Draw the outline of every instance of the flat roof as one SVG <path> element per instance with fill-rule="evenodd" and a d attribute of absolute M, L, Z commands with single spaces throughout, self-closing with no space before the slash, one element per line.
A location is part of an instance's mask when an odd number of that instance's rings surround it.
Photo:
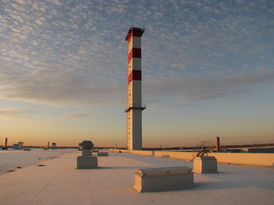
<path fill-rule="evenodd" d="M 76 170 L 76 158 L 82 154 L 78 151 L 73 151 L 75 152 L 62 155 L 57 158 L 40 162 L 24 168 L 0 175 L 0 185 L 1 189 L 0 196 L 1 205 L 22 204 L 34 205 L 39 204 L 98 204 L 102 205 L 107 204 L 164 204 L 201 204 L 205 205 L 220 204 L 267 204 L 272 205 L 274 200 L 274 168 L 270 167 L 236 166 L 236 165 L 218 164 L 219 173 L 215 174 L 194 174 L 195 187 L 187 189 L 170 191 L 147 193 L 138 193 L 131 188 L 134 183 L 134 172 L 139 168 L 174 166 L 185 166 L 192 167 L 192 162 L 182 160 L 160 157 L 145 156 L 122 153 L 109 152 L 111 156 L 105 157 L 98 157 L 98 161 L 100 168 L 96 169 L 82 170 Z M 1 167 L 6 154 L 1 153 Z"/>

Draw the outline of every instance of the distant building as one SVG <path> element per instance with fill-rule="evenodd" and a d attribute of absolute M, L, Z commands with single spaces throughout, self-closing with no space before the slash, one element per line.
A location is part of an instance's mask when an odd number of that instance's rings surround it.
<path fill-rule="evenodd" d="M 56 144 L 57 143 L 53 142 L 51 147 L 52 149 L 56 149 Z"/>
<path fill-rule="evenodd" d="M 254 147 L 256 148 L 246 148 L 240 149 L 244 152 L 253 153 L 274 153 L 274 147 L 256 147 L 258 148 Z"/>
<path fill-rule="evenodd" d="M 21 142 L 16 143 L 18 144 L 14 144 L 13 148 L 17 150 L 22 150 L 23 148 L 23 144 L 25 143 Z"/>

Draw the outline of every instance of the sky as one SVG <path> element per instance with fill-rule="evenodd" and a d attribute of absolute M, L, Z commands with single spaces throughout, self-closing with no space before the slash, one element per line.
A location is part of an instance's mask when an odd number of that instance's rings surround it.
<path fill-rule="evenodd" d="M 107 0 L 0 0 L 0 144 L 4 144 L 4 138 L 8 136 L 10 144 L 22 141 L 27 145 L 46 145 L 48 141 L 64 146 L 76 146 L 81 140 L 90 139 L 98 146 L 127 146 L 127 129 L 125 109 L 127 105 L 127 44 L 125 37 L 130 26 L 146 28 L 142 38 L 142 59 L 143 103 L 147 108 L 143 113 L 143 147 L 186 146 L 197 145 L 200 141 L 213 140 L 219 135 L 223 144 L 274 143 L 274 0 L 214 0 L 210 1 L 188 0 Z"/>

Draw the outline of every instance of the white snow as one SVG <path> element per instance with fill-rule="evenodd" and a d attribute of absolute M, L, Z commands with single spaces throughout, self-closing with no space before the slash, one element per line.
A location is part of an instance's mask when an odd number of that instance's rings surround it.
<path fill-rule="evenodd" d="M 69 205 L 72 204 L 98 204 L 102 205 L 107 204 L 158 204 L 201 204 L 205 205 L 220 204 L 261 204 L 265 204 L 274 205 L 274 168 L 244 166 L 226 165 L 219 165 L 219 174 L 206 174 L 205 175 L 195 174 L 195 182 L 196 186 L 190 189 L 163 192 L 145 193 L 137 193 L 131 187 L 134 182 L 134 173 L 136 169 L 144 167 L 155 167 L 184 165 L 192 167 L 192 162 L 166 158 L 161 158 L 133 155 L 118 153 L 113 153 L 108 157 L 99 157 L 98 161 L 101 168 L 89 170 L 76 170 L 76 158 L 81 152 L 66 154 L 52 160 L 42 161 L 45 166 L 41 167 L 34 165 L 30 166 L 11 172 L 0 175 L 0 205 L 27 204 L 42 204 L 58 205 L 63 204 Z"/>

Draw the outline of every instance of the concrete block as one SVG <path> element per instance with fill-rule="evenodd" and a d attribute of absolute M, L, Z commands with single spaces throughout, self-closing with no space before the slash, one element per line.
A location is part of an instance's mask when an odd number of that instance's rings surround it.
<path fill-rule="evenodd" d="M 146 192 L 163 191 L 181 189 L 192 187 L 194 184 L 193 174 L 191 169 L 189 167 L 183 166 L 179 166 L 181 167 L 174 167 L 154 168 L 138 169 L 135 173 L 135 183 L 133 187 L 137 192 Z"/>
<path fill-rule="evenodd" d="M 98 166 L 97 157 L 89 156 L 78 156 L 77 159 L 77 169 L 91 169 L 98 168 Z"/>
<path fill-rule="evenodd" d="M 92 156 L 92 151 L 88 150 L 83 150 L 82 152 L 82 156 Z"/>
<path fill-rule="evenodd" d="M 97 156 L 108 156 L 109 155 L 108 152 L 99 151 L 98 153 L 97 151 Z"/>
<path fill-rule="evenodd" d="M 202 156 L 200 157 L 195 157 L 193 161 L 193 172 L 196 173 L 217 173 L 217 161 L 215 157 L 206 156 Z"/>

